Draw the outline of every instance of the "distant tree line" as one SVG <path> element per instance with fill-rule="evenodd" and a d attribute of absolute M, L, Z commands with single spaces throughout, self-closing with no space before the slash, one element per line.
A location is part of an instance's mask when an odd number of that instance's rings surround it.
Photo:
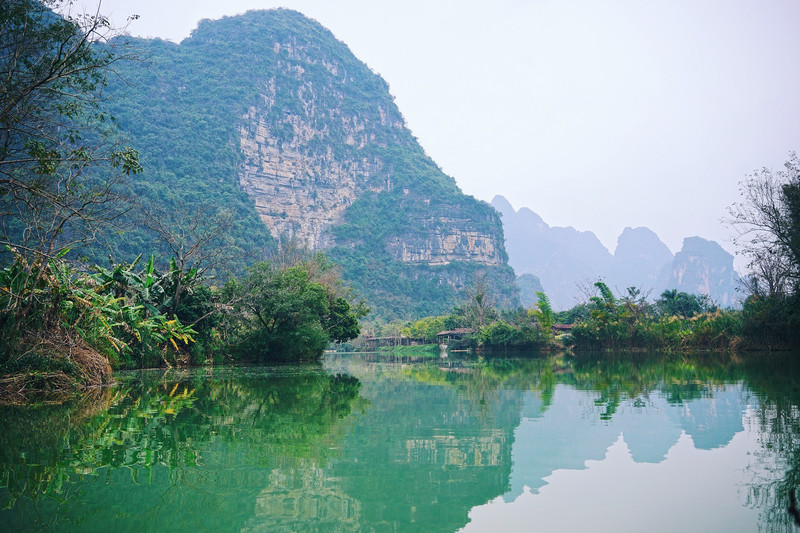
<path fill-rule="evenodd" d="M 708 350 L 784 350 L 800 348 L 800 160 L 793 152 L 780 172 L 764 169 L 749 176 L 741 183 L 741 200 L 730 208 L 727 223 L 737 231 L 736 243 L 743 254 L 749 258 L 749 273 L 742 282 L 743 305 L 741 310 L 720 309 L 706 296 L 666 289 L 653 304 L 635 287 L 629 287 L 623 295 L 615 295 L 603 280 L 593 283 L 585 302 L 563 312 L 554 313 L 545 294 L 537 291 L 538 300 L 533 308 L 500 311 L 494 308 L 484 280 L 480 280 L 465 292 L 463 305 L 455 307 L 451 315 L 424 318 L 407 324 L 399 329 L 405 334 L 434 342 L 436 328 L 466 327 L 473 331 L 467 340 L 471 346 L 481 349 L 549 349 L 570 346 L 577 350 L 656 350 L 679 351 Z M 557 331 L 552 328 L 556 323 L 572 325 Z"/>
<path fill-rule="evenodd" d="M 493 351 L 552 350 L 573 346 L 577 350 L 644 349 L 676 351 L 701 349 L 724 350 L 738 347 L 742 341 L 741 312 L 719 309 L 706 297 L 668 289 L 653 304 L 636 288 L 629 288 L 625 296 L 617 298 L 603 281 L 593 284 L 594 294 L 589 300 L 566 311 L 554 312 L 545 293 L 538 291 L 536 305 L 529 309 L 496 310 L 479 282 L 469 292 L 463 304 L 454 308 L 452 314 L 425 318 L 407 323 L 398 330 L 403 335 L 435 343 L 437 332 L 463 327 L 471 332 L 464 343 L 476 349 Z"/>

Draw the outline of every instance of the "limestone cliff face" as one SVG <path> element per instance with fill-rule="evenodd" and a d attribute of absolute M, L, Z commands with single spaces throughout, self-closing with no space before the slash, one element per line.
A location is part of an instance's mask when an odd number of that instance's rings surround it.
<path fill-rule="evenodd" d="M 296 117 L 287 117 L 287 123 L 295 133 L 291 142 L 281 143 L 267 125 L 263 115 L 269 112 L 268 108 L 257 109 L 252 107 L 240 129 L 240 145 L 245 159 L 240 176 L 240 183 L 246 192 L 255 199 L 257 212 L 272 234 L 277 238 L 293 237 L 311 249 L 327 248 L 332 244 L 327 230 L 341 219 L 344 212 L 353 202 L 363 186 L 356 177 L 367 178 L 380 172 L 382 166 L 380 160 L 370 159 L 338 161 L 330 149 L 321 154 L 309 154 L 302 152 L 303 143 L 324 136 L 324 132 L 310 129 Z"/>
<path fill-rule="evenodd" d="M 263 53 L 269 56 L 269 67 L 257 102 L 241 118 L 238 139 L 243 159 L 239 176 L 240 185 L 255 201 L 256 212 L 276 239 L 293 238 L 313 250 L 364 245 L 365 239 L 351 233 L 344 239 L 331 230 L 347 221 L 348 211 L 360 197 L 398 196 L 397 209 L 406 211 L 405 222 L 384 232 L 380 246 L 394 261 L 438 267 L 460 261 L 489 266 L 505 266 L 506 260 L 502 230 L 496 215 L 490 208 L 474 209 L 473 200 L 464 204 L 455 183 L 430 161 L 407 129 L 384 81 L 352 56 L 342 43 L 324 45 L 318 38 L 290 33 L 263 36 L 270 40 Z"/>
<path fill-rule="evenodd" d="M 386 247 L 390 254 L 397 260 L 409 263 L 421 263 L 429 265 L 446 265 L 454 261 L 462 261 L 469 257 L 469 261 L 485 265 L 498 265 L 504 263 L 503 250 L 498 248 L 496 236 L 474 228 L 471 220 L 463 218 L 458 219 L 431 216 L 417 221 L 414 234 L 409 234 L 391 237 L 387 240 Z"/>
<path fill-rule="evenodd" d="M 387 248 L 391 255 L 397 260 L 409 263 L 422 263 L 430 265 L 446 265 L 454 261 L 468 259 L 479 264 L 492 265 L 500 264 L 500 257 L 493 240 L 490 236 L 478 234 L 477 232 L 455 232 L 446 234 L 437 233 L 429 235 L 417 242 L 405 240 L 399 237 L 392 237 L 387 244 Z"/>

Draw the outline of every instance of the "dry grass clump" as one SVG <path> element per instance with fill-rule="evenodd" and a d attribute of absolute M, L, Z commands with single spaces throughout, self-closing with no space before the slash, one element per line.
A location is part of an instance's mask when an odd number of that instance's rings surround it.
<path fill-rule="evenodd" d="M 107 358 L 90 347 L 79 337 L 60 331 L 48 333 L 45 337 L 37 336 L 27 336 L 22 340 L 28 347 L 18 356 L 4 365 L 4 373 L 0 378 L 0 403 L 6 404 L 27 403 L 33 400 L 48 403 L 61 403 L 92 387 L 100 387 L 114 383 L 112 370 Z"/>

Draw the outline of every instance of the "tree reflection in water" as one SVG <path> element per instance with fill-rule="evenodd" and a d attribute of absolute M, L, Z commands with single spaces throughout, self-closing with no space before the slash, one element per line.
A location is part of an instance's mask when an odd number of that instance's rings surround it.
<path fill-rule="evenodd" d="M 753 459 L 746 500 L 764 531 L 793 529 L 789 496 L 800 480 L 800 388 L 797 357 L 759 356 L 748 357 L 623 354 L 580 358 L 562 356 L 509 359 L 452 356 L 442 360 L 350 355 L 328 357 L 324 367 L 235 368 L 125 375 L 119 388 L 102 390 L 79 405 L 27 409 L 6 406 L 0 413 L 0 499 L 0 530 L 302 531 L 455 531 L 468 524 L 470 510 L 502 496 L 510 502 L 527 488 L 536 492 L 555 471 L 581 471 L 589 460 L 600 460 L 622 432 L 634 463 L 660 463 L 683 434 L 691 436 L 689 449 L 718 450 L 750 427 L 759 434 L 759 452 Z M 776 465 L 785 475 L 774 475 Z"/>
<path fill-rule="evenodd" d="M 746 359 L 743 365 L 746 370 L 748 386 L 757 398 L 756 415 L 762 450 L 759 460 L 761 464 L 770 466 L 786 473 L 781 477 L 767 477 L 749 487 L 749 504 L 762 511 L 762 522 L 770 525 L 769 531 L 794 531 L 796 517 L 790 513 L 790 495 L 800 489 L 800 354 L 762 354 Z"/>
<path fill-rule="evenodd" d="M 86 405 L 33 409 L 3 407 L 0 441 L 4 512 L 0 514 L 0 529 L 5 530 L 94 530 L 113 529 L 118 522 L 144 530 L 186 529 L 193 523 L 201 530 L 225 530 L 245 526 L 261 493 L 276 486 L 287 500 L 298 490 L 312 489 L 341 429 L 339 425 L 359 403 L 359 380 L 345 375 L 332 375 L 317 367 L 278 369 L 214 369 L 210 378 L 202 371 L 160 374 L 147 372 L 125 378 L 119 388 L 103 391 L 98 399 Z"/>

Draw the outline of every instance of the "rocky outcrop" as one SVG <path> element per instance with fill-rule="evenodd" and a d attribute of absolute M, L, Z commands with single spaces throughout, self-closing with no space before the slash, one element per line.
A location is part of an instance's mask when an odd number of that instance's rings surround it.
<path fill-rule="evenodd" d="M 274 237 L 294 238 L 311 249 L 321 249 L 332 245 L 328 229 L 341 220 L 344 211 L 352 204 L 364 184 L 357 182 L 357 177 L 368 179 L 381 171 L 381 161 L 365 159 L 339 161 L 329 149 L 320 154 L 309 154 L 301 148 L 313 139 L 324 139 L 325 132 L 312 129 L 295 116 L 286 120 L 295 133 L 291 142 L 282 144 L 268 125 L 263 115 L 270 112 L 269 108 L 251 108 L 240 129 L 240 145 L 245 159 L 240 176 L 240 184 L 249 195 L 254 198 L 257 212 Z"/>
<path fill-rule="evenodd" d="M 397 130 L 404 129 L 404 121 L 386 93 L 370 112 L 362 115 L 350 113 L 344 100 L 350 96 L 344 86 L 354 78 L 345 74 L 350 70 L 316 42 L 309 42 L 301 36 L 287 34 L 264 53 L 272 56 L 272 73 L 264 84 L 256 106 L 252 106 L 242 118 L 239 141 L 244 160 L 239 178 L 241 186 L 254 198 L 259 216 L 276 238 L 292 238 L 311 249 L 323 249 L 333 245 L 328 229 L 342 220 L 343 213 L 364 190 L 376 192 L 391 189 L 391 176 L 384 168 L 384 161 L 368 148 L 380 138 L 398 140 Z M 384 130 L 380 136 L 376 135 L 376 129 Z"/>
<path fill-rule="evenodd" d="M 387 243 L 387 249 L 395 259 L 409 263 L 423 263 L 429 265 L 447 265 L 454 261 L 467 260 L 486 265 L 497 265 L 501 262 L 493 237 L 472 232 L 458 232 L 445 234 L 437 233 L 423 236 L 419 242 L 405 240 L 400 237 L 392 237 Z"/>
<path fill-rule="evenodd" d="M 497 235 L 476 227 L 475 221 L 465 217 L 456 218 L 444 216 L 428 216 L 416 220 L 413 224 L 413 231 L 390 237 L 386 244 L 387 251 L 397 260 L 409 263 L 420 263 L 430 265 L 447 265 L 454 261 L 468 261 L 484 265 L 501 265 L 505 263 L 505 250 L 498 245 Z"/>
<path fill-rule="evenodd" d="M 735 306 L 740 304 L 736 290 L 739 284 L 739 277 L 733 266 L 734 257 L 723 249 L 718 243 L 698 237 L 689 237 L 684 240 L 682 250 L 675 255 L 674 261 L 663 270 L 659 284 L 662 290 L 672 289 L 693 294 L 706 294 L 718 305 L 724 307 Z"/>
<path fill-rule="evenodd" d="M 241 186 L 255 201 L 256 210 L 275 238 L 292 238 L 312 250 L 329 249 L 338 245 L 353 246 L 364 241 L 358 238 L 336 239 L 331 229 L 344 222 L 349 208 L 363 195 L 398 195 L 403 199 L 392 208 L 412 211 L 418 216 L 407 216 L 408 227 L 397 228 L 387 234 L 381 246 L 395 261 L 432 266 L 448 265 L 457 260 L 491 266 L 505 265 L 505 251 L 496 216 L 489 210 L 476 213 L 460 205 L 460 194 L 451 178 L 444 175 L 427 157 L 410 134 L 383 81 L 352 57 L 343 59 L 344 45 L 336 43 L 342 50 L 332 50 L 305 36 L 288 34 L 268 47 L 265 53 L 272 56 L 272 68 L 255 105 L 242 118 L 239 142 L 243 158 L 239 180 Z M 446 196 L 436 196 L 433 207 L 431 199 L 426 181 L 444 181 Z M 373 91 L 369 94 L 354 88 L 364 76 L 372 78 Z M 398 148 L 406 152 L 401 159 L 396 157 Z M 487 214 L 495 219 L 486 225 Z"/>

